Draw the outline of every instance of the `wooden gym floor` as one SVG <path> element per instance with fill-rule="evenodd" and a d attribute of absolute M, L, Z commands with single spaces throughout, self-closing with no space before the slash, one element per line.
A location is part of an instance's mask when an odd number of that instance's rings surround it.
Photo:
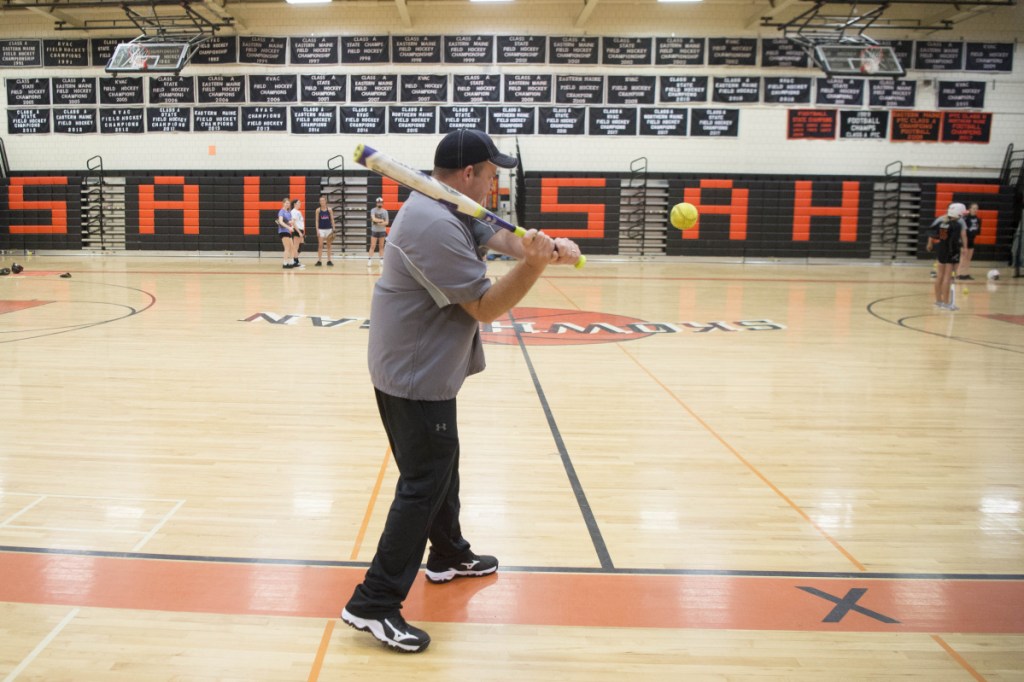
<path fill-rule="evenodd" d="M 971 282 L 956 314 L 933 310 L 927 266 L 591 261 L 583 271 L 553 268 L 511 317 L 485 330 L 489 369 L 468 381 L 460 397 L 464 528 L 477 551 L 499 555 L 503 567 L 496 576 L 435 587 L 419 579 L 404 612 L 435 640 L 420 656 L 400 656 L 338 622 L 337 615 L 373 554 L 395 478 L 366 371 L 366 319 L 376 271 L 359 259 L 283 273 L 276 259 L 72 257 L 29 256 L 24 274 L 0 280 L 0 680 L 512 680 L 1024 680 L 1024 461 L 1019 412 L 1024 401 L 1024 289 L 1018 280 Z"/>

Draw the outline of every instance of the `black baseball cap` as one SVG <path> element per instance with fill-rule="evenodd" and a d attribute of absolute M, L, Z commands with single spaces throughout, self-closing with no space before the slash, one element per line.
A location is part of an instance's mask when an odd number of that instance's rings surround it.
<path fill-rule="evenodd" d="M 517 167 L 519 161 L 516 157 L 501 153 L 487 134 L 475 129 L 460 129 L 448 133 L 439 144 L 436 150 L 434 163 L 435 167 L 447 169 L 460 169 L 484 161 L 490 161 L 500 168 L 511 169 Z"/>

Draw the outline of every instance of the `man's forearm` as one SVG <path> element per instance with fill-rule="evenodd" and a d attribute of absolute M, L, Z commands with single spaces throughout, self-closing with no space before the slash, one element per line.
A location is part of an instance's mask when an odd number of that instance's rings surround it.
<path fill-rule="evenodd" d="M 544 266 L 531 265 L 527 260 L 521 260 L 509 273 L 502 277 L 478 300 L 462 304 L 463 308 L 473 317 L 477 320 L 484 323 L 490 323 L 508 311 L 523 299 L 545 270 Z"/>

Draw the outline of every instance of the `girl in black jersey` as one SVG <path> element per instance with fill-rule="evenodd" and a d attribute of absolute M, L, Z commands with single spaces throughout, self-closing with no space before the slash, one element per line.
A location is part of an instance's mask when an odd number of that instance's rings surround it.
<path fill-rule="evenodd" d="M 980 233 L 981 222 L 977 212 L 979 207 L 977 203 L 971 203 L 969 206 L 969 213 L 962 217 L 966 225 L 966 243 L 962 252 L 961 262 L 958 270 L 959 280 L 971 280 L 975 279 L 968 273 L 973 256 L 975 240 Z"/>
<path fill-rule="evenodd" d="M 936 219 L 931 226 L 926 247 L 929 252 L 935 252 L 938 261 L 936 278 L 934 287 L 935 295 L 935 307 L 954 311 L 958 309 L 951 301 L 951 286 L 954 276 L 954 272 L 960 261 L 961 249 L 966 240 L 966 227 L 961 217 L 967 211 L 963 204 L 955 203 L 949 206 L 947 214 Z"/>

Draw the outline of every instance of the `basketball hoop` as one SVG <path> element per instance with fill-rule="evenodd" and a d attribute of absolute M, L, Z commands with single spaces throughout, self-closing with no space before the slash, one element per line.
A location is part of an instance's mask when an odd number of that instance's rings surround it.
<path fill-rule="evenodd" d="M 867 75 L 874 75 L 881 69 L 884 51 L 877 47 L 867 47 L 860 51 L 860 73 Z"/>
<path fill-rule="evenodd" d="M 182 41 L 162 42 L 137 39 L 130 42 L 117 44 L 106 66 L 107 73 L 179 73 L 190 57 L 191 43 Z"/>
<path fill-rule="evenodd" d="M 149 51 L 143 44 L 133 44 L 129 43 L 126 48 L 127 52 L 126 56 L 128 64 L 134 69 L 141 71 L 147 70 L 149 63 Z"/>

